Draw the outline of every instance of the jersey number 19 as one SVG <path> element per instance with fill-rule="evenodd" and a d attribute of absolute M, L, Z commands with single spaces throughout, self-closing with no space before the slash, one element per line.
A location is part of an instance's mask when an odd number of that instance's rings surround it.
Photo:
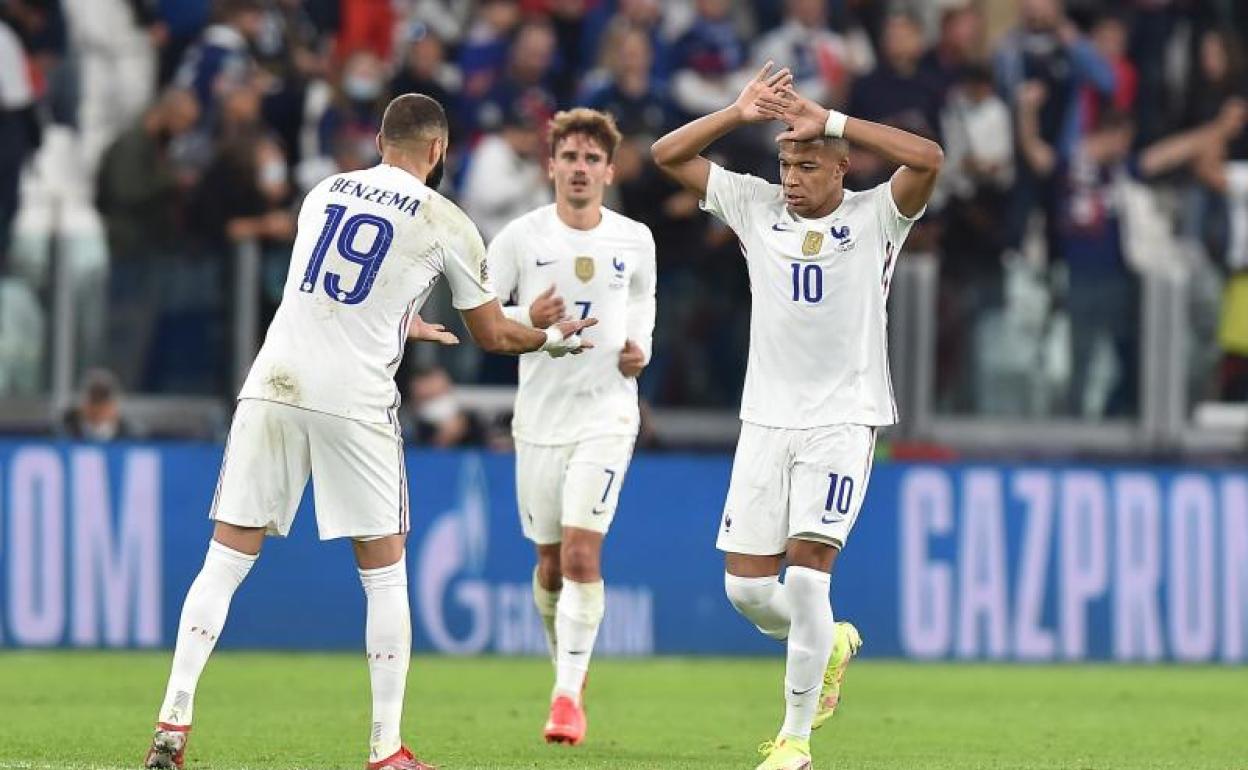
<path fill-rule="evenodd" d="M 327 271 L 323 284 L 325 292 L 336 301 L 346 304 L 358 304 L 366 298 L 392 242 L 394 233 L 393 225 L 384 218 L 368 213 L 355 214 L 343 221 L 348 209 L 344 205 L 331 204 L 326 207 L 327 220 L 320 234 L 302 279 L 299 291 L 310 293 L 315 291 L 319 274 L 330 246 L 336 241 L 336 250 L 343 258 L 360 266 L 360 272 L 350 292 L 343 288 L 341 275 Z M 357 248 L 356 243 L 360 229 L 367 226 L 375 230 L 371 244 L 364 250 Z"/>

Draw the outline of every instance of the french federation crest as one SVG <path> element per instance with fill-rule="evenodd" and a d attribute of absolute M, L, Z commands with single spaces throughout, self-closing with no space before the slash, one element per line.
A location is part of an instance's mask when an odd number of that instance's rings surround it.
<path fill-rule="evenodd" d="M 593 257 L 589 256 L 576 256 L 574 264 L 574 270 L 576 277 L 582 281 L 587 283 L 592 280 L 595 274 L 595 263 Z"/>
<path fill-rule="evenodd" d="M 818 254 L 821 250 L 823 243 L 823 233 L 816 231 L 807 231 L 802 244 L 802 253 L 806 256 L 812 256 Z"/>

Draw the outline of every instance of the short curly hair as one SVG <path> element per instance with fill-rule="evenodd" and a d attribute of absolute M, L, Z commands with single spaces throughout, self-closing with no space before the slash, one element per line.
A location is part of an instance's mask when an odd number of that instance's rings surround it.
<path fill-rule="evenodd" d="M 609 161 L 613 159 L 614 154 L 622 140 L 622 136 L 613 117 L 607 113 L 587 108 L 579 107 L 556 113 L 549 122 L 549 136 L 550 156 L 554 157 L 558 146 L 566 137 L 576 134 L 583 135 L 600 144 L 606 152 Z"/>

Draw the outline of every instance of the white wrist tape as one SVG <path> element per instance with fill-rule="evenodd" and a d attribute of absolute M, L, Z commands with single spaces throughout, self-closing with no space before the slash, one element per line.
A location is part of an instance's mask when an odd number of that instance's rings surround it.
<path fill-rule="evenodd" d="M 579 349 L 583 343 L 579 334 L 574 334 L 565 338 L 557 326 L 553 325 L 545 329 L 546 341 L 539 350 L 544 351 L 556 358 Z"/>
<path fill-rule="evenodd" d="M 825 136 L 839 138 L 843 137 L 845 127 L 849 116 L 836 110 L 829 110 L 829 115 L 825 124 L 824 132 Z"/>
<path fill-rule="evenodd" d="M 546 340 L 543 344 L 540 350 L 546 351 L 562 342 L 564 338 L 562 332 L 553 324 L 545 329 Z"/>

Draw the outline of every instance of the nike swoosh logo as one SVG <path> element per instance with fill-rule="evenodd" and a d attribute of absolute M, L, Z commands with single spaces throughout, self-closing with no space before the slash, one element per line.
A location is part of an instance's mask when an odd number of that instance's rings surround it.
<path fill-rule="evenodd" d="M 817 687 L 820 685 L 816 684 L 805 690 L 799 691 L 795 689 L 791 689 L 791 694 L 799 696 L 807 694 L 813 691 Z"/>
<path fill-rule="evenodd" d="M 549 261 L 536 260 L 535 264 L 539 267 L 546 266 L 553 264 L 558 260 L 547 260 Z"/>
<path fill-rule="evenodd" d="M 831 524 L 835 523 L 836 519 L 835 517 L 831 518 L 825 515 L 825 516 L 821 517 L 821 522 L 825 524 Z"/>
<path fill-rule="evenodd" d="M 602 515 L 606 513 L 605 509 L 598 509 L 596 508 L 591 511 L 593 515 Z"/>
<path fill-rule="evenodd" d="M 585 655 L 588 651 L 578 650 L 568 650 L 568 655 Z"/>
<path fill-rule="evenodd" d="M 792 228 L 785 226 L 781 223 L 776 223 L 771 226 L 774 231 L 785 232 L 791 232 Z"/>

